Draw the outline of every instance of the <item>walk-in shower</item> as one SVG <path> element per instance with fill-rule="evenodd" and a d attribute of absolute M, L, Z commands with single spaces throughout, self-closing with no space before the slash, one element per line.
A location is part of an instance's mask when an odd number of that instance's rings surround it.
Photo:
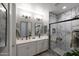
<path fill-rule="evenodd" d="M 75 18 L 69 19 L 68 20 L 60 21 L 52 23 L 49 24 L 49 31 L 50 33 L 49 38 L 49 42 L 50 46 L 49 44 L 50 47 L 49 48 L 54 51 L 60 55 L 64 55 L 64 53 L 65 53 L 72 50 L 73 49 L 77 49 L 78 47 L 79 37 L 78 39 L 79 33 L 79 17 Z M 76 23 L 76 24 L 75 25 L 75 23 Z"/>

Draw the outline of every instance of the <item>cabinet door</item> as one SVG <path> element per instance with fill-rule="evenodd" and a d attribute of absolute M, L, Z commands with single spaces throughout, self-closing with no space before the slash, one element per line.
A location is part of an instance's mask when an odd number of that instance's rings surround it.
<path fill-rule="evenodd" d="M 17 56 L 28 56 L 29 54 L 29 48 L 28 44 L 23 44 L 25 45 L 21 45 L 17 46 Z"/>
<path fill-rule="evenodd" d="M 29 43 L 17 46 L 17 55 L 20 56 L 31 56 L 36 54 L 36 42 L 31 42 Z"/>
<path fill-rule="evenodd" d="M 43 42 L 43 44 L 42 49 L 43 47 L 42 51 L 44 51 L 48 49 L 48 39 L 44 39 Z"/>
<path fill-rule="evenodd" d="M 36 41 L 34 42 L 29 43 L 29 48 L 30 46 L 29 53 L 30 57 L 31 56 L 36 54 Z"/>
<path fill-rule="evenodd" d="M 37 48 L 36 52 L 37 54 L 41 52 L 42 52 L 43 47 L 42 49 L 43 44 L 43 40 L 39 40 L 38 42 L 37 40 Z"/>
<path fill-rule="evenodd" d="M 25 47 L 22 47 L 18 46 L 17 49 L 17 56 L 25 56 L 26 54 L 24 48 Z"/>

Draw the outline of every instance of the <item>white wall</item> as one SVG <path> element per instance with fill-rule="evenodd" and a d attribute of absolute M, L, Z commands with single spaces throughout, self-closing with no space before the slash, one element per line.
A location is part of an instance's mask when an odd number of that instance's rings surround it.
<path fill-rule="evenodd" d="M 33 17 L 38 17 L 43 18 L 44 23 L 47 24 L 49 23 L 49 10 L 45 9 L 44 7 L 39 4 L 41 3 L 35 4 L 36 3 L 32 3 L 20 4 L 20 3 L 15 5 L 17 5 L 17 14 L 19 15 L 26 14 L 24 15 L 29 15 Z"/>
<path fill-rule="evenodd" d="M 32 17 L 31 20 L 28 21 L 32 22 L 32 31 L 32 32 L 34 36 L 35 30 L 33 30 L 34 29 L 34 25 L 37 20 L 36 21 L 35 17 L 43 19 L 40 21 L 42 22 L 43 20 L 43 24 L 48 26 L 48 30 L 49 28 L 49 10 L 45 9 L 44 7 L 39 4 L 41 3 L 36 4 L 32 3 L 28 3 L 24 4 L 16 4 L 16 9 L 17 7 L 16 11 L 17 17 L 15 18 L 17 18 L 16 22 L 25 21 L 27 21 L 27 19 L 25 19 L 21 16 L 23 15 L 27 16 L 31 16 Z"/>

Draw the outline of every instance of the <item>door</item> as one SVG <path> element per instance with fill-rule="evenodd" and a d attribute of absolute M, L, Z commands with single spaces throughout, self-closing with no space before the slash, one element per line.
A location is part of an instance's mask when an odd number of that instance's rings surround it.
<path fill-rule="evenodd" d="M 70 50 L 71 36 L 71 31 L 72 33 L 71 29 L 72 29 L 71 25 L 71 21 L 67 22 L 64 22 L 53 24 L 50 26 L 51 32 L 50 30 L 51 35 L 50 38 L 51 36 L 50 42 L 50 46 L 51 50 L 53 50 L 62 55 L 66 52 Z M 62 53 L 61 54 L 61 52 L 62 52 Z"/>

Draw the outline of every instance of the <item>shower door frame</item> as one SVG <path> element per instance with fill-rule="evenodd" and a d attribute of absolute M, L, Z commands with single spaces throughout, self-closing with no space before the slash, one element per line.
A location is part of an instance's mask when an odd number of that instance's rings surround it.
<path fill-rule="evenodd" d="M 69 19 L 68 20 L 60 21 L 52 23 L 49 24 L 49 49 L 51 49 L 51 41 L 50 43 L 51 37 L 51 33 L 50 35 L 51 31 L 51 26 L 52 24 L 56 24 L 66 22 L 70 21 L 79 20 L 79 17 L 75 18 Z"/>

